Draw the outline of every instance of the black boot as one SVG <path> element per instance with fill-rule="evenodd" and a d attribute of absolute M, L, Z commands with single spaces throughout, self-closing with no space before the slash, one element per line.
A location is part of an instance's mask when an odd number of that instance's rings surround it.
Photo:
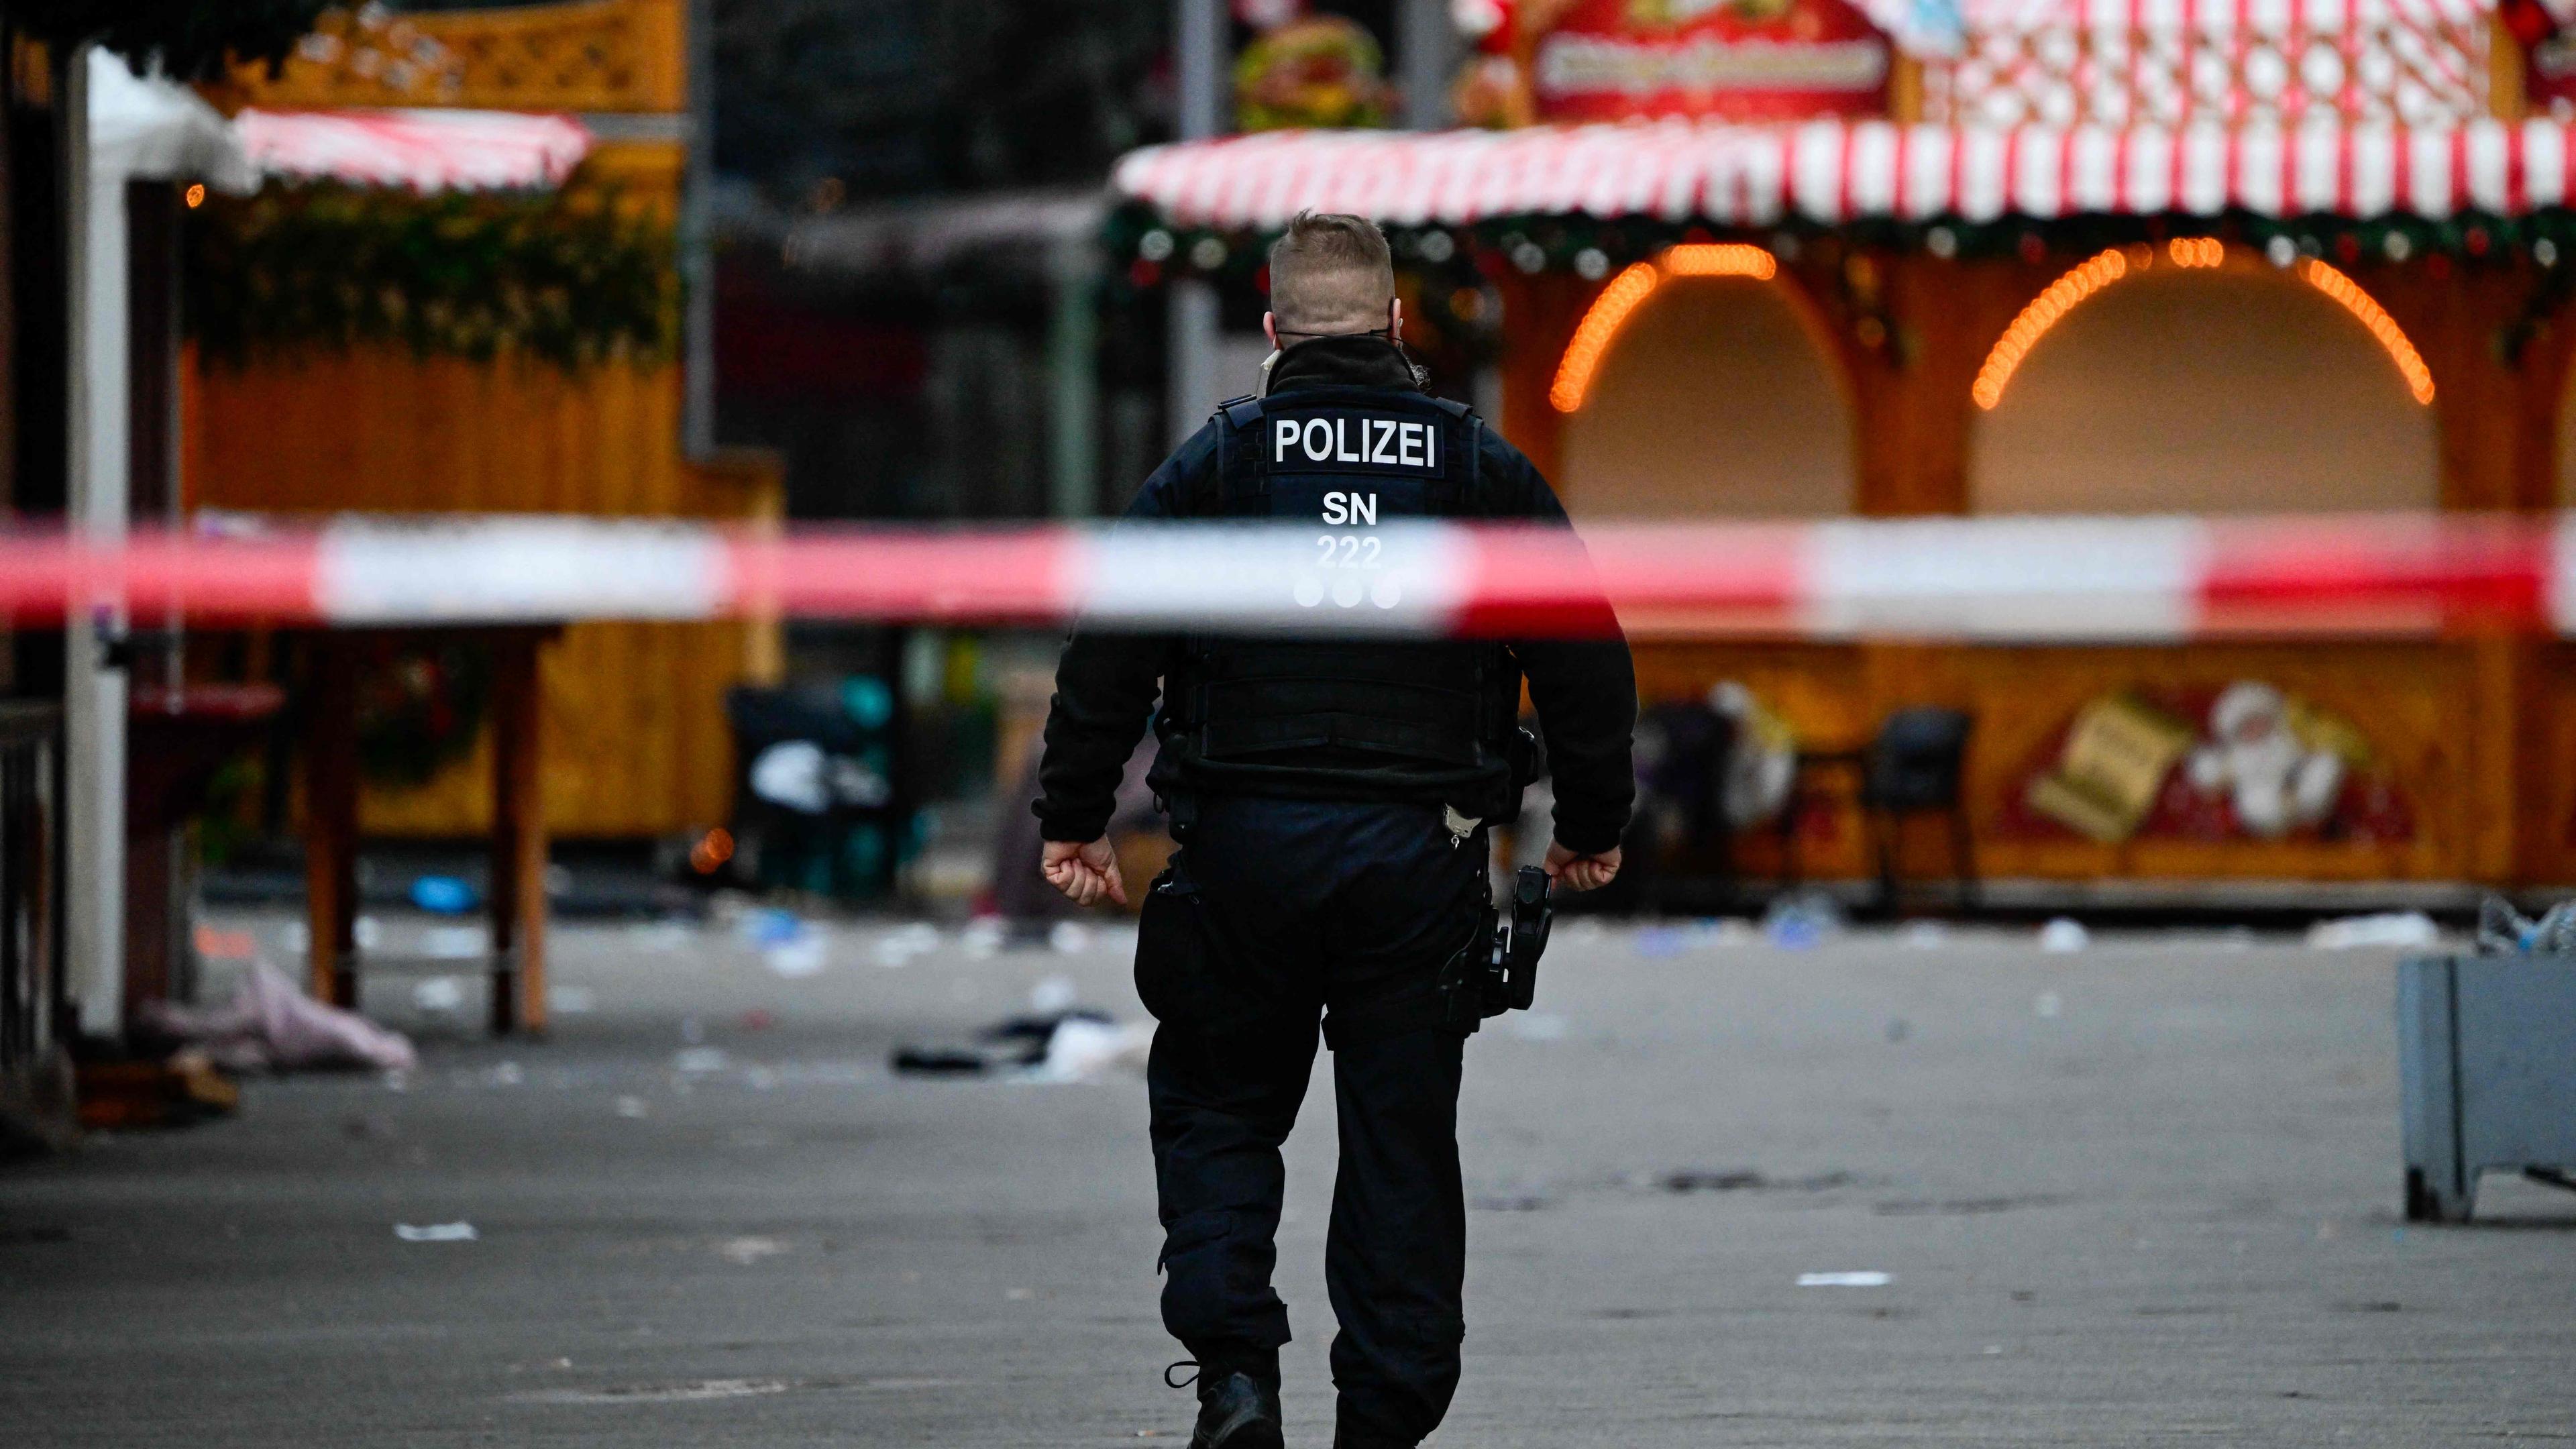
<path fill-rule="evenodd" d="M 1202 1369 L 1196 1386 L 1201 1407 L 1189 1449 L 1283 1449 L 1282 1415 L 1276 1378 L 1263 1379 L 1248 1371 L 1223 1369 L 1212 1365 Z"/>

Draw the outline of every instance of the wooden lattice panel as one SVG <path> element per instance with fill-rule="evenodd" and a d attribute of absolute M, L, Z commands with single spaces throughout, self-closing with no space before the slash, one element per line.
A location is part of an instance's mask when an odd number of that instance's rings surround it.
<path fill-rule="evenodd" d="M 1961 57 L 1926 64 L 1924 94 L 1926 120 L 1952 124 L 2150 126 L 2295 124 L 2309 116 L 2417 127 L 2455 125 L 2488 113 L 2488 29 L 2476 21 L 2414 20 L 2317 29 L 2294 23 L 2274 29 L 1998 28 L 1971 32 Z"/>
<path fill-rule="evenodd" d="M 222 90 L 228 102 L 272 108 L 328 108 L 362 106 L 440 106 L 580 112 L 668 112 L 686 109 L 685 0 L 576 0 L 572 3 L 503 9 L 395 15 L 377 6 L 328 12 L 274 79 L 261 67 L 243 67 Z"/>

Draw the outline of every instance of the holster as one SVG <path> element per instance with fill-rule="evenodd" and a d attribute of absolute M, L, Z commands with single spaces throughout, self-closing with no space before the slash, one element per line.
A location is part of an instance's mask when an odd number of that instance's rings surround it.
<path fill-rule="evenodd" d="M 1534 1002 L 1536 970 L 1549 938 L 1552 922 L 1551 881 L 1540 867 L 1522 867 L 1516 874 L 1513 896 L 1502 919 L 1485 921 L 1477 933 L 1443 967 L 1438 981 L 1444 1002 L 1444 1020 L 1452 1029 L 1473 1033 L 1485 1019 L 1513 1009 L 1528 1009 Z"/>
<path fill-rule="evenodd" d="M 1194 833 L 1199 817 L 1199 802 L 1196 795 L 1184 790 L 1174 790 L 1155 796 L 1155 805 L 1166 815 L 1169 833 L 1176 844 L 1187 844 Z"/>

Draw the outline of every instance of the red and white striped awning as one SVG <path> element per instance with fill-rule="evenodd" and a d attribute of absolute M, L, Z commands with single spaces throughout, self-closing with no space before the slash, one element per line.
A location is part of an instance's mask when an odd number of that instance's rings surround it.
<path fill-rule="evenodd" d="M 586 155 L 592 142 L 588 130 L 570 116 L 455 109 L 276 111 L 248 109 L 233 119 L 237 134 L 253 162 L 265 173 L 301 179 L 332 179 L 362 185 L 409 187 L 418 191 L 526 188 L 558 186 Z"/>
<path fill-rule="evenodd" d="M 2156 33 L 2274 34 L 2295 30 L 2317 33 L 2396 27 L 2418 28 L 2476 22 L 2495 9 L 2495 0 L 1966 0 L 1957 7 L 1961 25 L 1966 31 L 2059 29 Z M 1901 0 L 1873 0 L 1867 8 L 1875 20 Z"/>
<path fill-rule="evenodd" d="M 1685 122 L 1424 133 L 1345 131 L 1275 132 L 1147 148 L 1121 160 L 1114 187 L 1184 225 L 1275 227 L 1301 209 L 1362 213 L 1396 225 L 1464 224 L 1516 214 L 1562 214 L 1764 226 L 1791 215 L 1817 221 L 2168 213 L 2443 217 L 2469 211 L 2512 215 L 2567 204 L 2576 191 L 2576 151 L 2565 123 L 2539 120 L 2433 129 L 2308 124 L 2295 129 L 1958 128 L 1836 121 L 1774 127 Z"/>
<path fill-rule="evenodd" d="M 1923 57 L 1959 54 L 1965 36 L 2051 32 L 2083 32 L 2147 37 L 2190 36 L 2205 42 L 2289 35 L 2346 35 L 2373 32 L 2429 33 L 2478 25 L 2497 8 L 2496 0 L 1960 0 L 1956 5 L 1924 0 L 1856 0 L 1860 8 L 1904 49 Z M 2540 0 L 2562 24 L 2576 14 L 2576 0 Z"/>

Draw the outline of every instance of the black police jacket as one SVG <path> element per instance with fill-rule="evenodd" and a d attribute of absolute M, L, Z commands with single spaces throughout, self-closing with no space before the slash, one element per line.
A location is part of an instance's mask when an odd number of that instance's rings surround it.
<path fill-rule="evenodd" d="M 1167 681 L 1185 673 L 1187 643 L 1172 637 L 1076 628 L 1063 653 L 1046 729 L 1037 812 L 1046 839 L 1088 841 L 1104 832 L 1123 769 Z M 1625 641 L 1609 638 L 1515 640 L 1504 646 L 1528 684 L 1555 784 L 1557 839 L 1569 849 L 1590 854 L 1618 844 L 1634 797 L 1629 743 L 1636 716 L 1635 676 Z M 1456 796 L 1454 781 L 1398 770 L 1352 769 L 1354 761 L 1319 751 L 1302 772 L 1293 761 L 1255 781 L 1182 780 L 1168 746 L 1156 762 L 1155 788 L 1166 795 L 1181 789 L 1310 798 L 1439 800 Z M 1310 340 L 1286 351 L 1273 368 L 1268 397 L 1282 401 L 1301 391 L 1362 387 L 1417 392 L 1411 365 L 1382 338 L 1354 337 Z M 1201 515 L 1215 475 L 1221 418 L 1194 433 L 1148 480 L 1125 514 L 1128 519 L 1160 520 Z M 1480 487 L 1486 515 L 1566 525 L 1562 506 L 1528 459 L 1489 428 L 1478 430 Z"/>

